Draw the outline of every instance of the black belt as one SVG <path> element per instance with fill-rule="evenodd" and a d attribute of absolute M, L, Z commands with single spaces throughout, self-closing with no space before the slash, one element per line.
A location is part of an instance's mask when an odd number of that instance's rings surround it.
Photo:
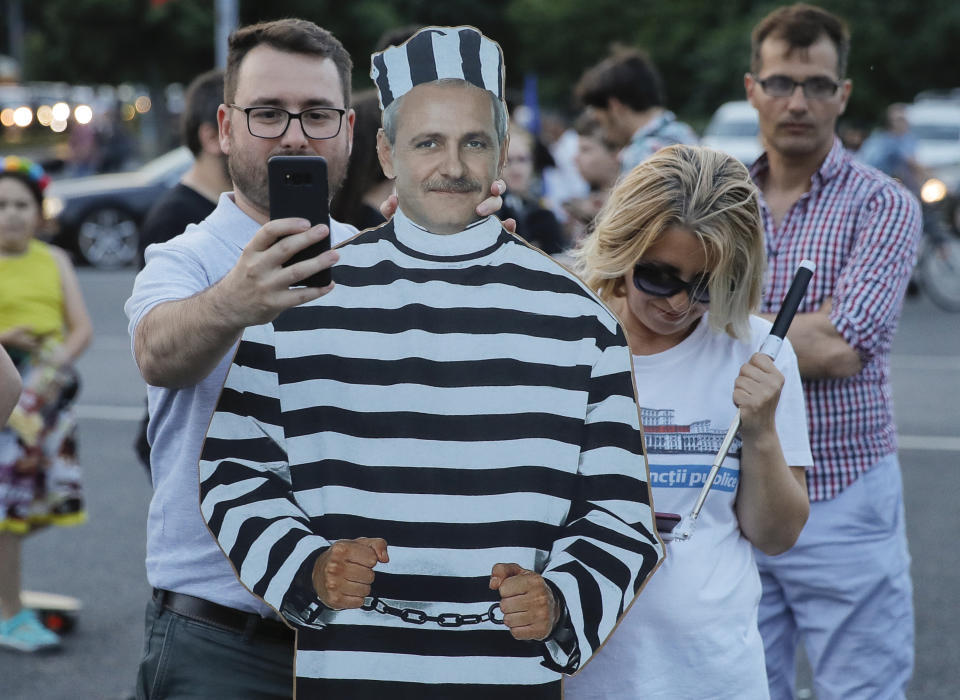
<path fill-rule="evenodd" d="M 220 605 L 197 597 L 155 588 L 152 597 L 159 605 L 173 612 L 196 621 L 207 623 L 252 636 L 260 636 L 292 642 L 294 638 L 294 632 L 281 622 L 263 617 L 255 613 L 250 613 Z"/>

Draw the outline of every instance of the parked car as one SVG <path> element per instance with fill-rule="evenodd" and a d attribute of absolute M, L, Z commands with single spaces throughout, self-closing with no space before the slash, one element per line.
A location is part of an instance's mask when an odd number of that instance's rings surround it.
<path fill-rule="evenodd" d="M 910 126 L 910 130 L 917 140 L 917 161 L 928 168 L 935 169 L 946 166 L 960 165 L 960 103 L 946 100 L 923 100 L 906 106 L 906 115 Z"/>
<path fill-rule="evenodd" d="M 757 112 L 748 101 L 735 101 L 725 103 L 718 108 L 710 120 L 702 138 L 701 145 L 725 152 L 749 166 L 762 154 L 763 148 L 760 139 Z"/>
<path fill-rule="evenodd" d="M 50 241 L 77 255 L 80 261 L 101 268 L 118 268 L 133 264 L 137 256 L 139 228 L 152 204 L 167 190 L 173 187 L 194 161 L 188 148 L 180 147 L 150 161 L 135 171 L 52 181 L 46 193 L 45 214 L 50 224 Z"/>

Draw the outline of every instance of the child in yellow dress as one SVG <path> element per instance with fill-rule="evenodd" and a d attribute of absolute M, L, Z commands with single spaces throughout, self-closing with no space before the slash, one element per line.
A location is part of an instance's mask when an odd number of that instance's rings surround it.
<path fill-rule="evenodd" d="M 59 646 L 59 637 L 42 626 L 33 612 L 20 606 L 22 537 L 48 524 L 70 525 L 84 519 L 75 441 L 75 421 L 69 408 L 78 388 L 72 364 L 90 343 L 92 328 L 73 266 L 63 251 L 34 239 L 42 223 L 43 191 L 50 179 L 38 165 L 20 157 L 11 156 L 0 160 L 0 344 L 12 359 L 22 378 L 23 391 L 6 424 L 0 431 L 0 645 L 28 652 Z"/>

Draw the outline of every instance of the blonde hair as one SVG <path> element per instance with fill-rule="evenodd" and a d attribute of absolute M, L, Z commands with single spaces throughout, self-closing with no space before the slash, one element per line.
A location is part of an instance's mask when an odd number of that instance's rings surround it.
<path fill-rule="evenodd" d="M 712 327 L 735 338 L 749 338 L 749 314 L 758 308 L 761 298 L 765 259 L 764 233 L 758 205 L 758 194 L 745 166 L 730 156 L 708 148 L 676 145 L 662 149 L 636 167 L 621 179 L 598 215 L 596 227 L 575 252 L 578 270 L 588 285 L 607 301 L 614 296 L 648 248 L 668 229 L 678 227 L 693 233 L 703 246 L 707 258 L 710 297 L 709 320 Z"/>

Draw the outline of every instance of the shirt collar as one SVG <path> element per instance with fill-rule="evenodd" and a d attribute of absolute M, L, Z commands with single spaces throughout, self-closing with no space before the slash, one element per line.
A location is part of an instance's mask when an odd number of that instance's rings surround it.
<path fill-rule="evenodd" d="M 240 209 L 235 202 L 233 192 L 223 192 L 219 197 L 217 206 L 204 222 L 204 226 L 222 239 L 242 250 L 262 226 Z M 337 245 L 357 233 L 357 229 L 351 226 L 346 226 L 330 217 L 330 236 L 332 245 Z"/>
<path fill-rule="evenodd" d="M 495 244 L 501 234 L 502 224 L 496 216 L 489 216 L 471 224 L 461 231 L 451 234 L 436 234 L 413 222 L 398 208 L 393 218 L 395 235 L 402 244 L 414 250 L 431 255 L 450 257 L 467 255 L 488 249 Z"/>
<path fill-rule="evenodd" d="M 231 192 L 225 192 L 220 195 L 217 206 L 205 221 L 205 227 L 211 230 L 219 237 L 227 241 L 241 250 L 246 246 L 261 226 L 238 207 Z"/>
<path fill-rule="evenodd" d="M 675 120 L 675 114 L 671 111 L 665 110 L 639 128 L 633 135 L 632 140 L 646 137 L 659 131 L 666 124 Z"/>

